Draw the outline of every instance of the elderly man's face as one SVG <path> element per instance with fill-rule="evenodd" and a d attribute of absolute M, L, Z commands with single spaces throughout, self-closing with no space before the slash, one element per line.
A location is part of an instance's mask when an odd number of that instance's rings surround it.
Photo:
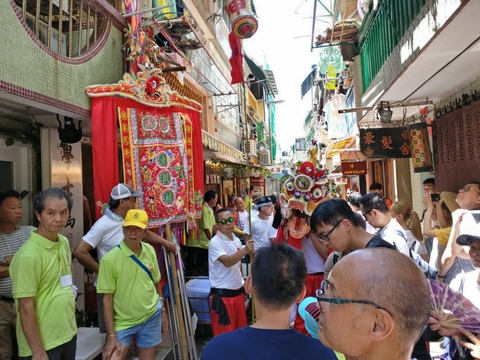
<path fill-rule="evenodd" d="M 457 193 L 456 201 L 461 208 L 464 209 L 470 210 L 475 208 L 480 207 L 480 187 L 476 184 L 468 184 L 460 189 L 458 195 Z"/>
<path fill-rule="evenodd" d="M 16 225 L 22 220 L 23 214 L 22 204 L 18 198 L 14 197 L 7 197 L 0 206 L 0 223 Z"/>
<path fill-rule="evenodd" d="M 146 230 L 136 226 L 124 226 L 123 228 L 124 238 L 124 242 L 133 245 L 139 244 L 142 240 L 146 234 Z"/>
<path fill-rule="evenodd" d="M 237 197 L 235 200 L 235 203 L 237 207 L 237 211 L 238 210 L 241 212 L 245 211 L 245 204 L 242 198 L 241 197 Z"/>
<path fill-rule="evenodd" d="M 349 356 L 356 357 L 368 352 L 370 347 L 370 339 L 364 335 L 369 331 L 362 331 L 367 329 L 370 324 L 369 318 L 375 307 L 368 305 L 353 303 L 339 304 L 324 302 L 318 302 L 321 309 L 319 317 L 319 325 L 318 336 L 323 345 Z M 349 266 L 345 266 L 348 262 L 347 257 L 338 262 L 332 270 L 328 279 L 329 285 L 324 296 L 332 298 L 355 299 L 360 299 L 360 296 L 355 291 L 358 286 L 355 281 L 355 275 L 350 271 L 352 270 Z"/>

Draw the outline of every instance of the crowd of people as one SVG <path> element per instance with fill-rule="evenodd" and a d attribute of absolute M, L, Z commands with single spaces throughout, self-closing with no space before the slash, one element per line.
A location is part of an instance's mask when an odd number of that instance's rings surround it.
<path fill-rule="evenodd" d="M 33 206 L 38 226 L 18 226 L 23 216 L 20 194 L 12 190 L 0 194 L 0 359 L 75 359 L 77 340 L 77 327 L 75 309 L 77 290 L 73 282 L 72 256 L 69 241 L 59 232 L 66 226 L 73 204 L 70 194 L 59 188 L 47 188 L 34 197 Z M 148 216 L 145 211 L 136 209 L 136 201 L 143 193 L 132 189 L 129 185 L 120 183 L 112 189 L 109 204 L 104 216 L 99 219 L 76 246 L 73 253 L 80 263 L 98 276 L 97 290 L 99 331 L 106 334 L 106 342 L 103 353 L 104 359 L 124 359 L 132 341 L 135 346 L 135 354 L 140 359 L 154 359 L 157 347 L 168 328 L 168 324 L 160 282 L 160 272 L 155 250 L 146 241 L 163 245 L 170 251 L 176 251 L 176 245 L 147 229 Z M 94 260 L 90 251 L 97 248 L 98 262 Z"/>
<path fill-rule="evenodd" d="M 434 310 L 428 281 L 445 282 L 480 309 L 480 214 L 480 182 L 471 181 L 457 192 L 436 192 L 434 178 L 423 182 L 423 202 L 425 209 L 421 216 L 403 199 L 393 201 L 383 196 L 381 184 L 373 183 L 368 194 L 349 193 L 346 199 L 335 197 L 321 202 L 309 217 L 294 215 L 309 224 L 299 242 L 289 244 L 290 228 L 283 219 L 276 194 L 266 195 L 249 188 L 244 198 L 230 194 L 226 208 L 219 206 L 217 193 L 212 190 L 205 191 L 202 212 L 195 236 L 190 236 L 187 245 L 187 267 L 190 274 L 208 276 L 211 287 L 209 297 L 211 326 L 214 337 L 202 351 L 202 359 L 354 359 L 431 360 L 427 342 L 443 338 L 444 353 L 440 358 L 449 360 L 480 359 L 480 340 L 477 335 L 460 327 L 450 328 L 447 321 L 453 314 Z M 75 300 L 77 295 L 72 279 L 72 257 L 68 240 L 59 233 L 66 224 L 73 204 L 69 194 L 60 188 L 49 188 L 36 195 L 33 204 L 38 226 L 18 226 L 23 216 L 20 194 L 12 190 L 0 194 L 0 359 L 74 359 L 76 348 Z M 124 359 L 132 343 L 138 359 L 154 359 L 157 346 L 168 328 L 157 257 L 151 243 L 165 246 L 168 251 L 176 251 L 176 246 L 148 229 L 148 213 L 137 208 L 136 199 L 144 194 L 121 182 L 112 189 L 108 206 L 104 214 L 81 239 L 73 251 L 73 258 L 98 277 L 94 284 L 97 293 L 99 330 L 107 336 L 102 357 L 106 359 Z M 246 294 L 254 297 L 255 304 L 254 322 L 249 326 L 246 310 Z M 250 274 L 242 273 L 241 261 L 247 257 L 252 263 Z M 307 314 L 316 326 L 305 326 Z M 306 307 L 301 305 L 303 298 L 311 299 Z"/>

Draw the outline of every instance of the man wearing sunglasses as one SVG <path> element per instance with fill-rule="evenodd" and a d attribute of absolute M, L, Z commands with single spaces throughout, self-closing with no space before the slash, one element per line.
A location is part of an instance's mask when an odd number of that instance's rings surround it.
<path fill-rule="evenodd" d="M 331 254 L 327 260 L 325 266 L 325 278 L 329 279 L 328 274 L 336 268 L 336 262 L 341 263 L 343 258 L 350 253 L 360 249 L 381 247 L 389 249 L 393 255 L 399 252 L 390 250 L 398 250 L 391 242 L 377 235 L 373 235 L 369 233 L 361 227 L 355 214 L 346 201 L 336 198 L 318 204 L 312 215 L 310 220 L 313 231 L 315 231 L 319 239 L 325 243 L 329 248 L 333 248 L 337 252 Z M 411 357 L 419 360 L 430 359 L 424 340 L 419 340 Z M 425 335 L 425 339 L 431 339 L 434 335 L 429 332 Z"/>
<path fill-rule="evenodd" d="M 289 323 L 290 313 L 293 304 L 302 300 L 305 294 L 305 282 L 307 271 L 304 255 L 298 250 L 284 243 L 261 248 L 256 254 L 252 266 L 251 276 L 247 277 L 245 287 L 248 292 L 254 295 L 255 301 L 256 322 L 252 326 L 243 328 L 231 333 L 212 339 L 203 350 L 201 360 L 235 360 L 254 359 L 259 360 L 282 359 L 323 360 L 335 360 L 336 358 L 332 350 L 328 349 L 317 340 L 302 334 L 291 328 Z"/>
<path fill-rule="evenodd" d="M 455 276 L 452 272 L 449 272 L 456 261 L 456 257 L 459 257 L 457 269 L 461 270 L 465 272 L 474 270 L 469 261 L 468 251 L 466 251 L 456 243 L 456 239 L 460 234 L 460 229 L 457 225 L 460 215 L 471 210 L 480 210 L 480 182 L 472 181 L 460 189 L 456 197 L 456 201 L 460 208 L 452 213 L 452 229 L 447 246 L 443 254 L 438 274 L 440 280 L 445 279 L 447 274 Z M 464 227 L 463 231 L 467 232 L 471 230 Z M 467 268 L 466 265 L 470 265 Z"/>
<path fill-rule="evenodd" d="M 429 286 L 423 273 L 413 261 L 397 251 L 383 248 L 370 248 L 355 251 L 345 257 L 335 266 L 319 292 L 318 305 L 320 310 L 318 335 L 322 344 L 345 355 L 346 359 L 376 360 L 380 359 L 399 360 L 409 360 L 415 343 L 426 327 L 432 307 Z"/>
<path fill-rule="evenodd" d="M 242 276 L 240 260 L 246 255 L 252 253 L 254 246 L 254 240 L 247 240 L 243 248 L 240 240 L 232 233 L 235 227 L 233 214 L 227 209 L 221 209 L 215 214 L 215 218 L 218 230 L 216 234 L 210 241 L 208 247 L 209 274 L 211 289 L 210 293 L 211 315 L 211 323 L 214 336 L 235 330 L 248 325 L 246 315 L 244 281 Z"/>

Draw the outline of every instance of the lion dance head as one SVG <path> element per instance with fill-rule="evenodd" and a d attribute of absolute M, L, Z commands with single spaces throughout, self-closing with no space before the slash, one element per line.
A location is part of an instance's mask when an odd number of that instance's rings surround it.
<path fill-rule="evenodd" d="M 315 208 L 322 202 L 335 196 L 335 190 L 336 186 L 334 181 L 339 175 L 329 175 L 326 170 L 316 166 L 312 161 L 304 161 L 295 163 L 282 185 L 279 197 L 279 201 L 282 213 L 282 217 L 287 220 L 287 227 L 292 237 L 296 239 L 300 239 L 310 231 L 309 219 Z"/>

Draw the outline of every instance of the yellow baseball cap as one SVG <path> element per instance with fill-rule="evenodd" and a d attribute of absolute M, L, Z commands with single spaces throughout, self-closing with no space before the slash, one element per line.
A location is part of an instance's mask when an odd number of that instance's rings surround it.
<path fill-rule="evenodd" d="M 123 226 L 125 227 L 130 226 L 136 226 L 143 229 L 147 228 L 148 224 L 148 217 L 147 213 L 143 210 L 135 209 L 133 209 L 128 211 L 125 217 Z"/>

